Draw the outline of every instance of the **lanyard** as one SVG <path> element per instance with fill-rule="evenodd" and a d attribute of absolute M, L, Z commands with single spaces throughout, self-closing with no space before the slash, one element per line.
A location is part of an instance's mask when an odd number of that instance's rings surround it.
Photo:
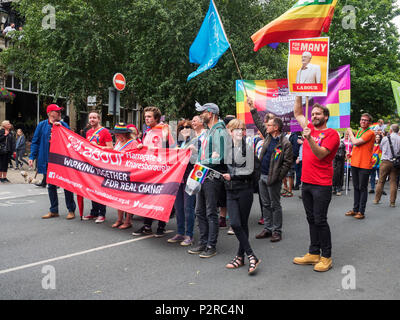
<path fill-rule="evenodd" d="M 361 137 L 363 134 L 369 130 L 369 128 L 365 129 L 365 130 L 361 132 L 361 129 L 359 129 L 359 131 L 357 133 L 356 137 L 357 139 Z"/>
<path fill-rule="evenodd" d="M 118 151 L 121 151 L 125 148 L 131 143 L 135 140 L 133 139 L 131 139 L 125 143 L 122 147 L 120 147 Z"/>

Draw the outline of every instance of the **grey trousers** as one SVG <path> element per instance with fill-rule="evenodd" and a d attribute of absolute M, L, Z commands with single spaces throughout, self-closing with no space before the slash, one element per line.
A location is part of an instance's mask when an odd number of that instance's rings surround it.
<path fill-rule="evenodd" d="M 282 181 L 278 181 L 272 185 L 268 186 L 267 183 L 268 176 L 261 174 L 259 182 L 259 193 L 261 201 L 264 220 L 264 228 L 269 231 L 272 232 L 282 233 L 282 209 L 280 199 L 280 193 Z"/>

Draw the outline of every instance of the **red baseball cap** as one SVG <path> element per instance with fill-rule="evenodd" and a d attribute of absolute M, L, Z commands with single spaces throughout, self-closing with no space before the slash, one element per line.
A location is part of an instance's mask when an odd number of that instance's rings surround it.
<path fill-rule="evenodd" d="M 57 105 L 55 104 L 51 104 L 47 106 L 47 113 L 51 112 L 52 111 L 59 111 L 64 109 L 62 108 L 61 108 Z"/>

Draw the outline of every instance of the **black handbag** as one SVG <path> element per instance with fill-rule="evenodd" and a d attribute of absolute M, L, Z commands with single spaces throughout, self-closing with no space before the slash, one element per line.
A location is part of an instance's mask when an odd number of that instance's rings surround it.
<path fill-rule="evenodd" d="M 391 162 L 393 163 L 393 167 L 396 168 L 400 168 L 400 155 L 395 155 L 393 147 L 390 136 L 390 133 L 388 136 L 388 139 L 392 155 L 392 157 Z"/>
<path fill-rule="evenodd" d="M 7 143 L 8 141 L 8 137 L 7 135 L 5 142 L 1 142 L 0 145 L 0 155 L 3 155 L 8 153 Z"/>

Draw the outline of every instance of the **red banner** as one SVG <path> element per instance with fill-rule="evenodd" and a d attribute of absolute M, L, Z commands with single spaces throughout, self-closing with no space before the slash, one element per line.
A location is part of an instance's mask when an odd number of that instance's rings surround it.
<path fill-rule="evenodd" d="M 56 185 L 96 202 L 134 214 L 167 222 L 186 168 L 191 155 L 191 150 L 167 149 L 149 149 L 145 147 L 140 150 L 136 149 L 125 153 L 112 150 L 104 150 L 92 144 L 77 134 L 61 126 L 53 126 L 47 174 L 47 183 Z"/>

